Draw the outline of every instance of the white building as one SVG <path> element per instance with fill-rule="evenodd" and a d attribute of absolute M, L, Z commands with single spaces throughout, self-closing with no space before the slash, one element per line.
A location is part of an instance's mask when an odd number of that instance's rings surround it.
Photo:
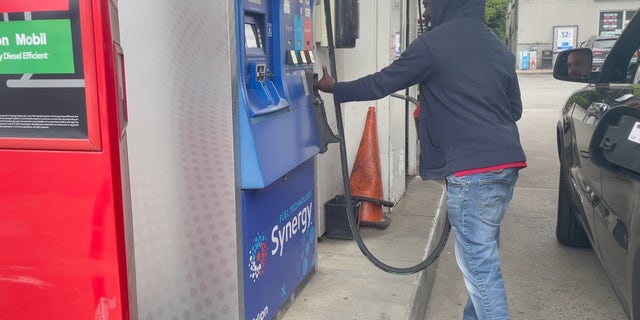
<path fill-rule="evenodd" d="M 640 6 L 640 1 L 636 0 L 510 0 L 507 16 L 507 44 L 518 60 L 518 69 L 552 68 L 552 57 L 559 51 L 575 47 L 593 35 L 618 35 Z"/>

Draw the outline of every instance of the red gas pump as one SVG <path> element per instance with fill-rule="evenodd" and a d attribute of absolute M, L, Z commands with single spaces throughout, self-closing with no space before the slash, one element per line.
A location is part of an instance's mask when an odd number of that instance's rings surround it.
<path fill-rule="evenodd" d="M 131 232 L 131 218 L 126 136 L 126 106 L 123 56 L 119 44 L 117 0 L 2 0 L 0 4 L 0 319 L 129 319 L 134 312 L 135 284 Z"/>

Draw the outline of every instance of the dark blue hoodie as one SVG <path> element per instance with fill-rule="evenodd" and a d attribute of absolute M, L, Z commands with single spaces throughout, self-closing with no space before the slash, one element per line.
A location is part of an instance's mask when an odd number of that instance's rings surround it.
<path fill-rule="evenodd" d="M 485 0 L 430 0 L 432 30 L 413 41 L 400 58 L 380 71 L 354 81 L 336 83 L 334 90 L 335 99 L 339 102 L 376 100 L 418 83 L 421 96 L 421 107 L 419 134 L 421 149 L 420 173 L 423 180 L 439 179 L 449 174 L 465 170 L 477 169 L 510 163 L 526 161 L 520 141 L 516 121 L 520 119 L 522 112 L 522 105 L 519 86 L 515 70 L 515 58 L 493 32 L 484 24 Z"/>

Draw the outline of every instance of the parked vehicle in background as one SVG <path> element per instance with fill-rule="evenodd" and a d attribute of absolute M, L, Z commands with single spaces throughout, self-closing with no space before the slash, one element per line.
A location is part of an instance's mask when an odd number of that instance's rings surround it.
<path fill-rule="evenodd" d="M 630 319 L 640 320 L 640 70 L 637 56 L 640 49 L 640 15 L 635 15 L 618 39 L 608 37 L 608 43 L 615 42 L 601 67 L 592 68 L 601 49 L 609 45 L 596 44 L 559 53 L 554 68 L 554 78 L 561 80 L 587 83 L 585 87 L 572 93 L 563 108 L 557 126 L 557 142 L 560 165 L 556 236 L 560 243 L 570 246 L 592 247 L 602 264 L 619 300 Z M 575 71 L 576 67 L 584 67 L 587 73 Z M 579 59 L 588 63 L 576 63 Z M 588 72 L 590 68 L 598 72 Z M 594 38 L 594 43 L 601 39 Z"/>
<path fill-rule="evenodd" d="M 593 54 L 593 58 L 592 71 L 599 71 L 604 61 L 617 40 L 619 36 L 592 36 L 585 41 L 580 44 L 581 48 L 590 48 Z"/>

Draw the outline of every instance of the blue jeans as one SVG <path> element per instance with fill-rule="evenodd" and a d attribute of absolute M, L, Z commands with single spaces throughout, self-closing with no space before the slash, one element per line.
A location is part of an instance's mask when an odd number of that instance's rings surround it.
<path fill-rule="evenodd" d="M 503 279 L 500 267 L 499 246 L 500 224 L 511 200 L 518 173 L 517 167 L 456 177 L 452 174 L 446 177 L 447 183 L 447 204 L 448 214 L 455 237 L 455 254 L 458 265 L 463 275 L 469 295 L 463 314 L 463 320 L 481 319 L 487 320 L 509 319 L 509 311 Z"/>

